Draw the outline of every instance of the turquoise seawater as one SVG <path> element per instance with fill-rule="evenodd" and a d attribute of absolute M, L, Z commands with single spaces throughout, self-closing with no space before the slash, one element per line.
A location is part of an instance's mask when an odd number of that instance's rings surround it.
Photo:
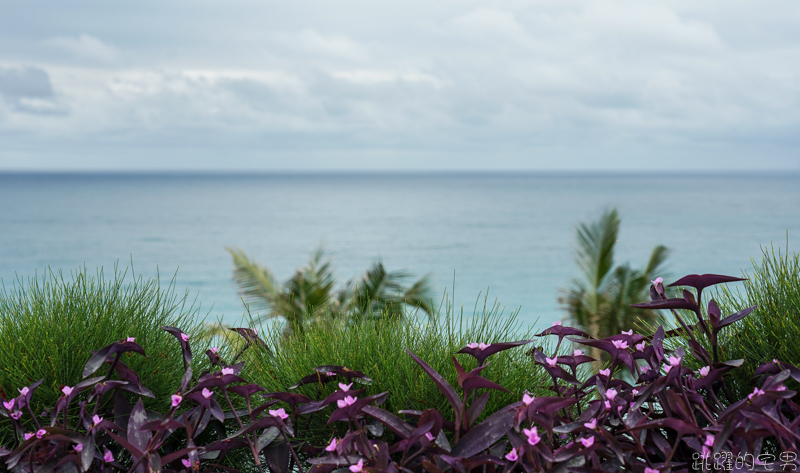
<path fill-rule="evenodd" d="M 257 175 L 143 174 L 0 174 L 0 277 L 8 290 L 17 277 L 27 278 L 49 267 L 67 272 L 79 267 L 111 269 L 117 260 L 123 268 L 132 260 L 136 273 L 169 281 L 177 269 L 177 289 L 189 289 L 210 317 L 234 322 L 245 311 L 232 280 L 232 265 L 225 246 L 240 247 L 284 280 L 307 261 L 313 250 L 322 243 L 332 258 L 340 282 L 359 275 L 378 257 L 391 270 L 405 269 L 418 276 L 432 272 L 440 300 L 446 289 L 451 294 L 455 277 L 455 303 L 471 313 L 479 294 L 498 301 L 509 312 L 519 307 L 522 322 L 547 325 L 563 316 L 557 304 L 558 290 L 578 274 L 573 258 L 576 224 L 597 218 L 606 208 L 617 207 L 623 220 L 615 260 L 644 266 L 652 248 L 659 243 L 670 247 L 669 274 L 674 278 L 690 272 L 738 275 L 751 268 L 750 257 L 760 257 L 762 246 L 785 247 L 788 230 L 790 250 L 795 250 L 800 229 L 800 173 L 689 175 L 602 174 L 293 174 Z"/>

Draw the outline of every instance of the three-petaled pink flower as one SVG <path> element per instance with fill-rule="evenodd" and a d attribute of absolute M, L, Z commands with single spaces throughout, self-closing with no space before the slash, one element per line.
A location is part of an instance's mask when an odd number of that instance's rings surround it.
<path fill-rule="evenodd" d="M 748 395 L 748 399 L 752 400 L 755 396 L 757 396 L 765 394 L 766 393 L 762 390 L 756 387 L 752 393 Z"/>
<path fill-rule="evenodd" d="M 606 410 L 611 410 L 611 405 L 610 401 L 606 400 L 605 402 L 604 400 L 604 406 Z"/>
<path fill-rule="evenodd" d="M 18 389 L 18 390 L 23 397 L 29 393 L 29 388 L 27 387 L 23 387 L 22 389 Z"/>
<path fill-rule="evenodd" d="M 646 467 L 644 471 L 644 473 L 660 473 L 660 471 L 656 469 L 652 468 Z"/>
<path fill-rule="evenodd" d="M 617 340 L 613 340 L 612 343 L 617 349 L 627 349 L 628 347 L 627 341 Z"/>
<path fill-rule="evenodd" d="M 36 433 L 36 435 L 37 439 L 41 439 L 43 436 L 47 434 L 47 431 L 43 429 L 39 429 Z"/>
<path fill-rule="evenodd" d="M 518 456 L 516 448 L 512 448 L 512 449 L 509 453 L 505 455 L 505 458 L 509 461 L 510 461 L 514 462 L 518 460 Z"/>
<path fill-rule="evenodd" d="M 699 373 L 700 377 L 704 377 L 708 375 L 710 371 L 710 366 L 706 366 L 699 369 Z"/>
<path fill-rule="evenodd" d="M 186 469 L 191 468 L 191 461 L 188 459 L 182 459 L 181 462 L 184 466 Z"/>
<path fill-rule="evenodd" d="M 544 358 L 546 359 L 546 363 L 551 367 L 555 367 L 558 361 L 558 357 L 556 356 L 552 358 Z"/>
<path fill-rule="evenodd" d="M 573 351 L 573 356 L 579 356 L 583 355 L 583 354 L 582 350 L 577 349 Z"/>
<path fill-rule="evenodd" d="M 332 452 L 336 450 L 337 443 L 338 443 L 336 438 L 334 437 L 331 441 L 329 445 L 325 447 L 325 450 L 329 452 Z"/>
<path fill-rule="evenodd" d="M 178 394 L 172 394 L 171 399 L 172 407 L 176 407 L 180 405 L 182 401 L 182 396 Z"/>
<path fill-rule="evenodd" d="M 63 392 L 65 396 L 69 396 L 73 391 L 74 388 L 69 386 L 65 386 L 62 388 L 62 392 Z"/>
<path fill-rule="evenodd" d="M 26 441 L 33 437 L 34 435 L 34 433 L 24 433 L 24 440 Z"/>
<path fill-rule="evenodd" d="M 663 283 L 663 279 L 662 277 L 658 277 L 654 280 L 651 280 L 651 282 L 652 284 L 658 286 L 656 285 L 661 284 Z"/>
<path fill-rule="evenodd" d="M 211 351 L 213 355 L 217 355 L 219 348 L 217 347 L 211 347 L 210 350 Z"/>
<path fill-rule="evenodd" d="M 677 366 L 681 363 L 682 357 L 670 356 L 668 359 L 670 365 L 673 366 Z"/>
<path fill-rule="evenodd" d="M 709 448 L 713 447 L 713 445 L 715 441 L 715 437 L 712 435 L 707 435 L 703 445 L 702 448 L 702 457 L 705 458 L 709 457 L 711 453 L 711 449 Z"/>
<path fill-rule="evenodd" d="M 583 445 L 586 449 L 587 448 L 591 447 L 594 443 L 594 438 L 592 435 L 591 437 L 585 438 L 580 439 L 580 441 Z"/>
<path fill-rule="evenodd" d="M 599 370 L 599 374 L 603 375 L 604 376 L 609 377 L 611 373 L 610 370 L 611 369 L 605 369 L 603 370 Z"/>
<path fill-rule="evenodd" d="M 353 473 L 359 473 L 362 471 L 363 467 L 363 459 L 359 459 L 358 463 L 349 467 L 349 470 Z"/>
<path fill-rule="evenodd" d="M 427 432 L 426 431 L 425 436 L 428 440 L 428 441 L 433 442 L 435 437 L 433 436 L 431 432 Z"/>
<path fill-rule="evenodd" d="M 669 373 L 673 366 L 669 365 L 666 365 L 664 368 L 665 372 L 668 373 Z"/>
<path fill-rule="evenodd" d="M 634 389 L 636 388 L 632 389 L 631 393 L 633 396 L 637 396 L 639 393 L 638 389 Z"/>
<path fill-rule="evenodd" d="M 532 429 L 527 429 L 523 428 L 523 433 L 527 436 L 527 440 L 530 445 L 535 445 L 539 443 L 541 439 L 538 433 L 537 427 L 533 427 Z"/>
<path fill-rule="evenodd" d="M 103 457 L 105 463 L 110 463 L 114 461 L 114 457 L 111 451 L 106 451 Z"/>
<path fill-rule="evenodd" d="M 127 337 L 126 340 L 126 342 L 135 342 L 135 337 Z"/>
<path fill-rule="evenodd" d="M 182 332 L 180 335 L 181 339 L 185 342 L 188 342 L 190 336 Z"/>
<path fill-rule="evenodd" d="M 522 401 L 524 405 L 528 406 L 534 401 L 535 397 L 526 392 L 523 394 L 523 398 Z"/>
<path fill-rule="evenodd" d="M 646 343 L 647 342 L 643 341 L 638 344 L 635 345 L 638 352 L 639 351 L 644 351 L 646 344 Z"/>
<path fill-rule="evenodd" d="M 589 422 L 583 424 L 585 428 L 593 430 L 596 429 L 597 425 L 597 420 L 596 418 L 592 418 Z"/>
<path fill-rule="evenodd" d="M 552 326 L 561 326 L 562 324 L 562 323 L 559 319 L 558 321 L 554 321 L 552 324 Z"/>
<path fill-rule="evenodd" d="M 3 401 L 3 406 L 9 411 L 13 409 L 15 403 L 15 399 L 13 397 L 10 401 L 4 402 Z"/>
<path fill-rule="evenodd" d="M 346 392 L 348 392 L 353 385 L 353 383 L 347 384 L 342 383 L 338 383 L 339 388 L 343 391 Z"/>
<path fill-rule="evenodd" d="M 631 336 L 633 335 L 633 331 L 632 329 L 628 331 L 622 331 L 621 333 L 625 335 Z"/>
<path fill-rule="evenodd" d="M 98 425 L 102 422 L 103 418 L 97 415 L 94 415 L 92 418 L 93 426 L 97 426 Z"/>
<path fill-rule="evenodd" d="M 19 420 L 19 417 L 20 419 L 22 413 L 21 411 L 17 411 L 17 412 L 10 414 L 11 415 L 9 416 L 15 420 Z"/>
<path fill-rule="evenodd" d="M 74 444 L 73 448 L 76 452 L 81 453 L 83 449 L 83 444 L 81 443 L 79 443 L 75 445 Z"/>
<path fill-rule="evenodd" d="M 224 377 L 226 375 L 230 375 L 234 374 L 234 369 L 229 367 L 228 367 L 221 369 L 221 373 Z"/>
<path fill-rule="evenodd" d="M 340 408 L 344 408 L 354 404 L 357 399 L 356 397 L 348 396 L 347 395 L 344 399 L 338 400 L 337 401 L 337 406 Z"/>
<path fill-rule="evenodd" d="M 616 397 L 618 393 L 617 392 L 615 389 L 611 388 L 606 391 L 606 395 L 608 399 L 613 401 Z"/>
<path fill-rule="evenodd" d="M 276 410 L 269 410 L 269 414 L 274 417 L 278 417 L 283 420 L 287 419 L 289 417 L 288 415 L 283 408 L 280 408 Z"/>
<path fill-rule="evenodd" d="M 780 385 L 775 389 L 778 391 L 785 391 L 787 389 L 786 386 L 782 385 Z"/>
<path fill-rule="evenodd" d="M 205 388 L 204 387 L 201 393 L 202 395 L 205 399 L 209 399 L 212 395 L 213 393 L 209 389 Z"/>

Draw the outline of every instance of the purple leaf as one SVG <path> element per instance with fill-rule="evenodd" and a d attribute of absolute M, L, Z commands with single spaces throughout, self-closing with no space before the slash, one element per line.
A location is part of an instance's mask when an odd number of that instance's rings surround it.
<path fill-rule="evenodd" d="M 470 457 L 479 453 L 487 449 L 503 437 L 512 427 L 516 408 L 514 403 L 503 408 L 485 419 L 485 420 L 468 431 L 452 449 L 451 455 L 455 457 Z"/>
<path fill-rule="evenodd" d="M 271 473 L 288 473 L 290 451 L 287 443 L 281 443 L 276 445 L 272 445 L 263 452 L 268 466 Z"/>
<path fill-rule="evenodd" d="M 747 308 L 730 315 L 722 320 L 719 324 L 717 330 L 719 330 L 743 318 L 752 312 L 758 306 L 754 306 Z"/>
<path fill-rule="evenodd" d="M 715 301 L 714 301 L 712 297 L 708 304 L 708 312 L 709 318 L 712 328 L 716 331 L 721 317 L 721 313 L 719 308 Z"/>
<path fill-rule="evenodd" d="M 686 300 L 683 298 L 669 298 L 671 299 L 658 300 L 635 304 L 631 304 L 632 307 L 646 309 L 685 309 L 694 310 L 697 308 L 697 304 Z"/>
<path fill-rule="evenodd" d="M 188 336 L 181 330 L 175 327 L 163 326 L 162 325 L 161 329 L 166 331 L 176 337 L 180 344 L 182 350 L 185 366 L 189 367 L 191 363 L 192 356 L 191 349 L 188 343 Z"/>
<path fill-rule="evenodd" d="M 455 414 L 455 424 L 460 425 L 461 420 L 462 404 L 460 399 L 454 388 L 437 372 L 426 363 L 415 355 L 410 350 L 406 349 L 409 354 L 423 369 L 434 382 L 443 394 L 453 409 Z"/>
<path fill-rule="evenodd" d="M 127 440 L 140 451 L 146 450 L 148 441 L 151 439 L 151 433 L 148 431 L 141 431 L 141 426 L 147 422 L 148 418 L 141 398 L 139 398 L 132 411 L 129 418 L 127 428 Z"/>
<path fill-rule="evenodd" d="M 495 343 L 490 344 L 482 349 L 478 347 L 474 348 L 468 347 L 464 347 L 456 353 L 465 353 L 475 357 L 479 365 L 483 365 L 485 359 L 494 354 L 511 348 L 527 344 L 533 342 L 533 340 L 522 340 L 522 341 Z"/>
<path fill-rule="evenodd" d="M 407 438 L 414 432 L 414 427 L 404 421 L 395 415 L 379 407 L 367 405 L 362 408 L 362 411 L 367 414 L 378 420 L 395 433 L 403 438 Z"/>
<path fill-rule="evenodd" d="M 692 274 L 683 277 L 671 284 L 669 284 L 669 287 L 682 286 L 689 286 L 699 290 L 701 290 L 706 287 L 722 283 L 741 281 L 745 280 L 744 278 L 740 278 L 728 276 L 712 274 L 706 274 L 700 275 L 696 274 Z"/>

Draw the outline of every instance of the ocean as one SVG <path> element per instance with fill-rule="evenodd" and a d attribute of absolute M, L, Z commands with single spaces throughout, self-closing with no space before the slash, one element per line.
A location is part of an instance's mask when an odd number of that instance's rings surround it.
<path fill-rule="evenodd" d="M 595 220 L 609 207 L 620 210 L 621 228 L 614 261 L 644 267 L 653 247 L 662 243 L 671 250 L 668 260 L 668 280 L 690 273 L 715 273 L 739 276 L 770 244 L 783 249 L 796 250 L 800 233 L 800 172 L 743 174 L 523 173 L 340 173 L 298 174 L 0 173 L 0 277 L 8 291 L 19 277 L 24 280 L 49 268 L 68 272 L 85 266 L 93 273 L 102 266 L 107 275 L 117 263 L 149 278 L 159 275 L 164 286 L 176 275 L 177 292 L 189 291 L 209 320 L 238 321 L 246 311 L 232 279 L 232 261 L 225 247 L 239 247 L 284 281 L 322 244 L 331 257 L 339 283 L 363 274 L 373 261 L 381 259 L 389 271 L 404 269 L 416 276 L 432 274 L 438 302 L 445 293 L 468 313 L 487 295 L 490 306 L 496 300 L 507 314 L 517 310 L 524 325 L 547 326 L 565 316 L 557 301 L 560 288 L 566 288 L 579 273 L 573 257 L 577 224 Z"/>

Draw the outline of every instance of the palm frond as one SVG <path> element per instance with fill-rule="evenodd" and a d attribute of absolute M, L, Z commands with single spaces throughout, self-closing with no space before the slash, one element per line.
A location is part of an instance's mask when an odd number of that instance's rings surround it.
<path fill-rule="evenodd" d="M 253 304 L 255 308 L 272 312 L 277 308 L 281 292 L 276 285 L 274 277 L 270 270 L 251 260 L 247 256 L 242 250 L 230 247 L 225 249 L 232 255 L 234 267 L 233 277 L 234 281 L 239 288 L 239 293 L 246 302 Z"/>

